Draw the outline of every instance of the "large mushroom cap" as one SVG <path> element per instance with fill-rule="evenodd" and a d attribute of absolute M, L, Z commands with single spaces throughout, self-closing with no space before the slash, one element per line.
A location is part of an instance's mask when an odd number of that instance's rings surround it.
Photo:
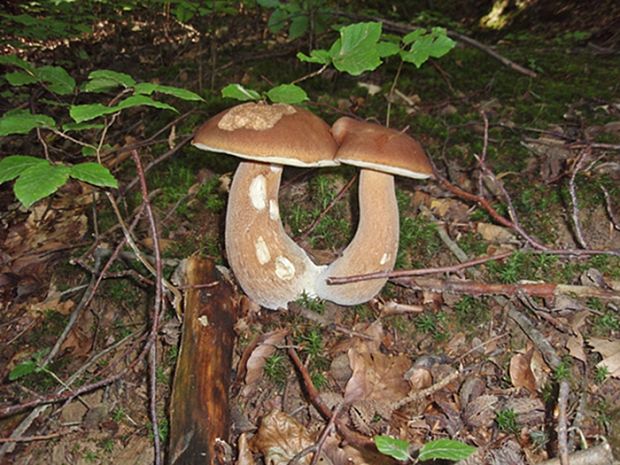
<path fill-rule="evenodd" d="M 321 119 L 312 113 L 304 109 L 285 104 L 244 103 L 226 110 L 213 117 L 198 129 L 192 144 L 201 149 L 227 153 L 255 161 L 305 167 L 310 166 L 328 166 L 338 164 L 333 160 L 337 149 L 336 143 L 331 135 L 329 126 Z"/>
<path fill-rule="evenodd" d="M 432 167 L 421 145 L 407 134 L 372 123 L 358 121 L 348 117 L 341 117 L 332 125 L 332 133 L 336 141 L 340 146 L 337 156 L 338 162 L 401 176 L 419 179 L 430 178 L 433 174 Z"/>

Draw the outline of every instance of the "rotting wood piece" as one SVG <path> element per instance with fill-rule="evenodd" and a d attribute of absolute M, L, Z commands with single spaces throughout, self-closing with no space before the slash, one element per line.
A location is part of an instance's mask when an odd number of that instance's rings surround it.
<path fill-rule="evenodd" d="M 230 423 L 228 396 L 231 377 L 232 356 L 235 334 L 233 328 L 237 317 L 238 306 L 232 286 L 224 277 L 220 276 L 211 260 L 191 256 L 187 261 L 186 274 L 187 291 L 180 348 L 173 385 L 170 410 L 170 465 L 190 465 L 201 464 L 216 465 L 222 463 L 216 452 L 216 439 L 228 440 Z M 218 284 L 206 287 L 198 286 L 214 282 Z"/>

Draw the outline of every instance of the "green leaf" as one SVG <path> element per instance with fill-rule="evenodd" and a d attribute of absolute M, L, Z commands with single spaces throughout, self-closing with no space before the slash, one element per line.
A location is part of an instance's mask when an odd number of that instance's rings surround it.
<path fill-rule="evenodd" d="M 381 63 L 380 57 L 377 45 L 381 34 L 381 23 L 375 22 L 369 22 L 367 23 L 359 23 L 343 27 L 340 31 L 340 38 L 332 46 L 329 51 L 334 65 L 339 71 L 343 71 L 355 76 L 367 71 L 376 69 Z"/>
<path fill-rule="evenodd" d="M 48 164 L 46 160 L 40 158 L 24 155 L 12 155 L 0 160 L 0 184 L 14 179 L 27 169 L 39 163 Z"/>
<path fill-rule="evenodd" d="M 136 83 L 134 79 L 128 74 L 105 69 L 103 70 L 95 70 L 89 74 L 89 80 L 99 79 L 114 82 L 126 88 L 134 87 Z"/>
<path fill-rule="evenodd" d="M 402 40 L 405 45 L 409 45 L 414 42 L 420 37 L 426 33 L 425 29 L 423 28 L 419 28 L 405 35 L 402 39 Z"/>
<path fill-rule="evenodd" d="M 283 9 L 279 8 L 273 11 L 269 18 L 267 25 L 269 30 L 273 33 L 277 33 L 281 31 L 284 27 L 290 15 Z"/>
<path fill-rule="evenodd" d="M 138 106 L 148 106 L 160 109 L 171 110 L 177 112 L 176 108 L 170 105 L 163 102 L 156 101 L 149 97 L 144 95 L 134 95 L 127 98 L 120 102 L 116 107 L 112 107 L 114 112 L 125 109 Z"/>
<path fill-rule="evenodd" d="M 14 185 L 14 192 L 18 200 L 27 208 L 37 201 L 52 194 L 66 182 L 69 178 L 70 168 L 59 165 L 53 165 L 47 162 L 33 165 L 21 172 Z"/>
<path fill-rule="evenodd" d="M 161 85 L 150 83 L 139 83 L 134 88 L 135 93 L 138 94 L 150 95 L 154 92 L 164 93 L 187 101 L 204 101 L 204 99 L 199 95 L 188 90 L 171 86 Z"/>
<path fill-rule="evenodd" d="M 398 44 L 391 42 L 386 41 L 382 41 L 377 44 L 377 50 L 381 58 L 383 58 L 395 55 L 400 52 L 400 48 Z"/>
<path fill-rule="evenodd" d="M 280 4 L 279 0 L 258 0 L 258 4 L 262 7 L 267 8 L 276 8 L 281 5 Z"/>
<path fill-rule="evenodd" d="M 36 77 L 28 72 L 20 71 L 8 73 L 7 72 L 4 76 L 9 83 L 11 85 L 15 86 L 19 86 L 31 84 L 38 82 Z"/>
<path fill-rule="evenodd" d="M 116 107 L 108 107 L 104 105 L 99 103 L 94 104 L 72 105 L 69 110 L 69 113 L 71 117 L 76 123 L 80 123 L 91 120 L 95 118 L 119 111 Z"/>
<path fill-rule="evenodd" d="M 251 89 L 247 89 L 240 84 L 230 84 L 226 86 L 221 90 L 222 97 L 231 98 L 242 101 L 259 100 L 261 98 L 259 93 Z"/>
<path fill-rule="evenodd" d="M 299 86 L 292 84 L 283 84 L 269 90 L 266 94 L 271 101 L 275 103 L 281 103 L 296 104 L 308 100 L 308 97 L 305 91 Z"/>
<path fill-rule="evenodd" d="M 63 125 L 63 131 L 67 132 L 72 131 L 78 131 L 95 129 L 99 130 L 104 128 L 104 124 L 100 123 L 89 123 L 85 122 L 83 123 L 67 123 Z"/>
<path fill-rule="evenodd" d="M 409 447 L 409 443 L 406 441 L 388 436 L 380 435 L 373 438 L 378 451 L 385 455 L 389 456 L 401 461 L 404 461 L 410 458 L 408 451 Z"/>
<path fill-rule="evenodd" d="M 309 56 L 299 51 L 296 56 L 300 61 L 305 62 L 315 63 L 322 64 L 327 64 L 331 62 L 331 57 L 329 51 L 321 49 L 312 50 Z"/>
<path fill-rule="evenodd" d="M 84 163 L 78 164 L 71 167 L 70 175 L 71 177 L 97 186 L 106 187 L 118 188 L 118 183 L 117 181 L 107 168 L 98 163 L 92 162 L 86 162 Z"/>
<path fill-rule="evenodd" d="M 13 55 L 2 55 L 0 58 L 0 65 L 9 65 L 18 67 L 26 71 L 34 72 L 35 67 L 26 61 L 17 57 Z"/>
<path fill-rule="evenodd" d="M 309 19 L 307 15 L 304 14 L 293 17 L 291 21 L 289 28 L 288 37 L 289 40 L 294 40 L 305 35 L 309 28 Z"/>
<path fill-rule="evenodd" d="M 28 110 L 13 110 L 4 114 L 0 119 L 0 137 L 15 134 L 26 134 L 35 128 L 44 127 L 54 127 L 56 123 L 52 118 L 46 115 L 31 114 Z"/>
<path fill-rule="evenodd" d="M 426 443 L 420 450 L 418 460 L 422 461 L 431 460 L 447 460 L 456 461 L 465 459 L 475 452 L 477 449 L 460 441 L 448 439 L 440 439 Z"/>
<path fill-rule="evenodd" d="M 7 378 L 11 381 L 14 381 L 18 379 L 38 371 L 39 367 L 33 360 L 29 360 L 16 365 L 10 372 Z"/>
<path fill-rule="evenodd" d="M 91 80 L 87 82 L 82 86 L 82 90 L 86 92 L 90 92 L 97 93 L 107 92 L 121 85 L 117 81 L 109 79 L 101 78 L 97 78 Z"/>
<path fill-rule="evenodd" d="M 60 95 L 67 95 L 72 93 L 76 84 L 75 80 L 71 77 L 65 69 L 61 67 L 49 66 L 44 66 L 36 69 L 35 74 L 39 80 L 45 82 L 48 88 L 53 92 Z"/>
<path fill-rule="evenodd" d="M 446 35 L 445 29 L 439 28 L 434 28 L 431 32 L 427 34 L 417 36 L 411 46 L 410 51 L 401 51 L 401 57 L 404 61 L 413 63 L 418 68 L 427 61 L 430 57 L 438 58 L 446 54 L 455 46 L 455 42 Z"/>

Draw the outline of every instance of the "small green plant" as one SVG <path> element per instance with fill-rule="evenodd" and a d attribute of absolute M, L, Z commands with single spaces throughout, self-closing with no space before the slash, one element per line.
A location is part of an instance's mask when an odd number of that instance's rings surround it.
<path fill-rule="evenodd" d="M 315 34 L 323 32 L 327 29 L 330 16 L 328 9 L 326 0 L 293 0 L 285 2 L 281 2 L 278 0 L 258 0 L 258 4 L 264 8 L 273 9 L 268 21 L 268 28 L 273 33 L 278 33 L 288 26 L 288 39 L 293 40 L 301 37 L 309 33 Z"/>
<path fill-rule="evenodd" d="M 274 353 L 266 359 L 264 369 L 266 375 L 276 386 L 281 387 L 285 386 L 288 371 L 285 365 L 285 358 L 282 354 L 278 353 Z"/>
<path fill-rule="evenodd" d="M 601 315 L 597 316 L 594 322 L 594 326 L 600 333 L 604 334 L 608 334 L 620 331 L 620 319 L 616 313 L 608 311 Z"/>
<path fill-rule="evenodd" d="M 122 406 L 117 406 L 112 412 L 112 418 L 116 423 L 120 423 L 126 416 L 126 413 Z"/>
<path fill-rule="evenodd" d="M 417 461 L 438 460 L 444 460 L 457 461 L 465 459 L 474 453 L 477 449 L 460 441 L 449 439 L 439 439 L 426 443 L 419 451 Z M 381 453 L 400 461 L 415 460 L 409 453 L 410 444 L 406 441 L 388 436 L 379 435 L 374 437 L 374 441 L 377 448 Z"/>
<path fill-rule="evenodd" d="M 458 320 L 460 324 L 469 327 L 478 325 L 488 320 L 489 316 L 489 311 L 486 302 L 481 298 L 476 298 L 472 296 L 465 296 L 454 305 L 454 307 Z"/>
<path fill-rule="evenodd" d="M 103 451 L 108 454 L 112 453 L 114 449 L 115 443 L 114 439 L 110 438 L 107 438 L 101 442 L 100 446 Z"/>
<path fill-rule="evenodd" d="M 565 357 L 554 370 L 553 375 L 554 380 L 558 381 L 567 380 L 570 378 L 570 371 L 571 363 L 569 359 Z"/>
<path fill-rule="evenodd" d="M 600 385 L 601 384 L 607 379 L 610 373 L 608 367 L 603 365 L 603 366 L 596 367 L 594 378 L 595 383 Z"/>
<path fill-rule="evenodd" d="M 520 431 L 520 426 L 518 421 L 518 417 L 516 413 L 513 409 L 502 409 L 497 412 L 495 420 L 500 430 L 506 432 L 516 434 Z"/>
<path fill-rule="evenodd" d="M 183 100 L 200 101 L 201 97 L 195 93 L 179 88 L 151 83 L 138 83 L 128 74 L 107 70 L 93 70 L 84 84 L 80 87 L 64 68 L 55 66 L 36 67 L 30 63 L 14 56 L 0 56 L 0 65 L 9 66 L 17 70 L 4 74 L 4 78 L 15 90 L 14 98 L 19 101 L 19 94 L 29 92 L 29 86 L 35 86 L 54 96 L 63 106 L 67 106 L 71 121 L 60 122 L 50 115 L 55 108 L 51 105 L 47 110 L 50 114 L 34 114 L 22 108 L 14 108 L 0 116 L 0 136 L 25 135 L 36 129 L 39 134 L 45 158 L 22 154 L 8 155 L 0 161 L 0 184 L 14 180 L 13 190 L 17 199 L 27 208 L 36 202 L 53 194 L 71 178 L 104 188 L 118 188 L 118 183 L 108 169 L 99 163 L 102 150 L 106 148 L 106 134 L 120 113 L 130 108 L 145 107 L 177 111 L 173 106 L 150 97 L 155 93 L 164 94 Z M 71 165 L 55 162 L 49 158 L 50 133 L 74 144 L 75 152 L 81 149 L 82 157 L 95 156 L 98 162 L 88 161 Z M 118 90 L 122 88 L 107 104 L 101 103 L 74 104 L 77 95 L 91 94 L 87 97 L 92 101 L 92 96 Z M 77 136 L 68 134 L 83 132 L 98 134 L 98 138 L 80 140 Z M 39 102 L 49 102 L 43 98 Z"/>
<path fill-rule="evenodd" d="M 316 329 L 313 329 L 305 334 L 301 335 L 300 340 L 304 350 L 310 357 L 315 358 L 320 356 L 323 352 L 324 348 L 323 343 L 323 339 L 320 331 Z"/>
<path fill-rule="evenodd" d="M 325 307 L 325 302 L 321 299 L 316 297 L 312 297 L 308 296 L 304 291 L 301 296 L 296 301 L 297 304 L 313 312 L 320 314 L 324 313 Z"/>
<path fill-rule="evenodd" d="M 440 341 L 445 340 L 448 336 L 448 331 L 445 329 L 446 317 L 445 313 L 441 312 L 435 314 L 431 313 L 419 315 L 415 320 L 415 325 L 418 330 L 424 333 L 432 335 L 434 339 Z"/>

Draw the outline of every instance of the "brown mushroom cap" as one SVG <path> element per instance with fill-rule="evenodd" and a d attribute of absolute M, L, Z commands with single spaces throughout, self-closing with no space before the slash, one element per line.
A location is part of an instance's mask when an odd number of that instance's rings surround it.
<path fill-rule="evenodd" d="M 243 158 L 262 162 L 304 167 L 313 166 L 330 166 L 338 164 L 333 160 L 337 145 L 330 133 L 330 127 L 321 119 L 309 111 L 304 109 L 285 104 L 245 103 L 224 111 L 213 117 L 199 128 L 194 136 L 193 145 L 201 149 L 227 153 Z"/>
<path fill-rule="evenodd" d="M 336 141 L 340 146 L 336 158 L 341 163 L 348 164 L 401 176 L 419 179 L 430 178 L 433 174 L 432 167 L 420 144 L 405 133 L 390 129 L 377 124 L 358 121 L 348 117 L 341 117 L 332 125 L 332 133 Z"/>

